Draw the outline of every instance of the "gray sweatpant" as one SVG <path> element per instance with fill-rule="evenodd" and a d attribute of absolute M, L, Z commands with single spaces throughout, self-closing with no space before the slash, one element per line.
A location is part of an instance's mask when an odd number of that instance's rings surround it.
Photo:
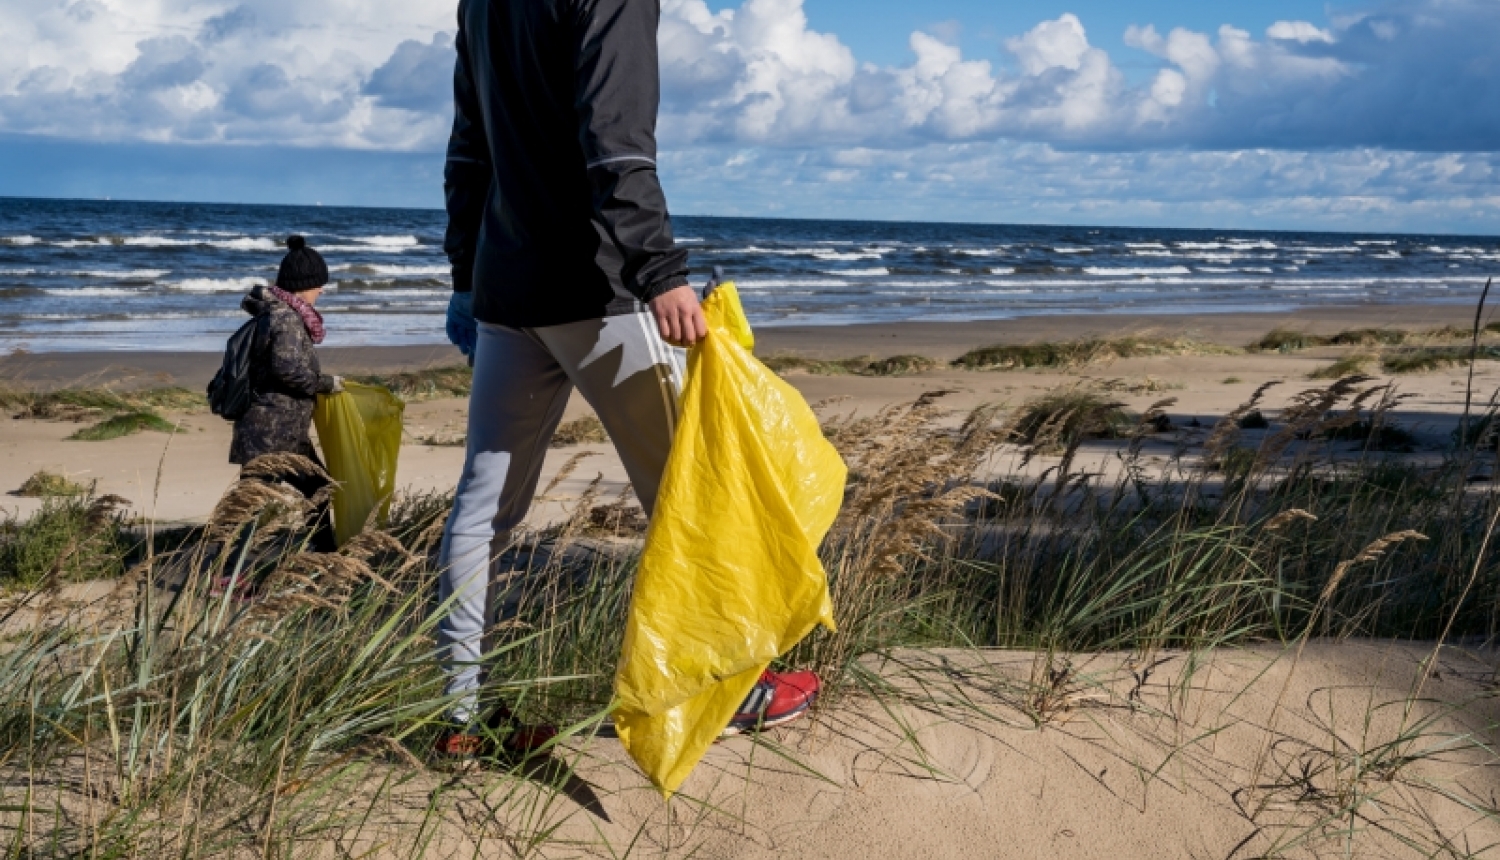
<path fill-rule="evenodd" d="M 451 717 L 462 723 L 476 716 L 483 638 L 491 600 L 492 564 L 526 514 L 535 492 L 549 443 L 575 386 L 595 411 L 615 445 L 634 490 L 647 515 L 651 514 L 671 444 L 685 363 L 683 352 L 664 343 L 650 314 L 641 313 L 526 330 L 480 323 L 469 409 L 466 459 L 440 555 L 440 600 L 452 602 L 438 626 L 439 644 L 444 649 L 448 694 L 461 696 Z"/>

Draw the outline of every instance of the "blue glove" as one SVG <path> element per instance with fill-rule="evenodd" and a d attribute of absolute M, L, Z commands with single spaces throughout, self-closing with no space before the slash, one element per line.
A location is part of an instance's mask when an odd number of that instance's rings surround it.
<path fill-rule="evenodd" d="M 472 359 L 477 348 L 477 325 L 472 312 L 472 292 L 454 292 L 451 297 L 446 316 L 446 334 L 451 343 L 458 347 L 463 355 Z"/>

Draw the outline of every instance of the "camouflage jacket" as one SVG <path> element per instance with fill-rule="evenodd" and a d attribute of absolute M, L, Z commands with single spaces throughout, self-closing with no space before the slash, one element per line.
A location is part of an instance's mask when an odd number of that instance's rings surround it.
<path fill-rule="evenodd" d="M 317 395 L 332 393 L 333 377 L 323 374 L 311 337 L 297 312 L 262 287 L 257 287 L 242 301 L 242 309 L 254 317 L 266 316 L 252 349 L 251 372 L 252 406 L 235 424 L 229 459 L 231 463 L 244 464 L 259 456 L 272 453 L 294 453 L 318 459 L 310 439 L 310 428 Z"/>

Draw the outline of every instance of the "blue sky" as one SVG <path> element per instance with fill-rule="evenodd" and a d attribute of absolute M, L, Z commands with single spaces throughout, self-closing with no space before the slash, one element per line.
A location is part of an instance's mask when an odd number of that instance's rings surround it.
<path fill-rule="evenodd" d="M 662 177 L 677 213 L 1006 222 L 1500 233 L 1500 4 L 1495 0 L 1256 0 L 1166 0 L 997 3 L 969 0 L 662 0 Z M 452 57 L 453 4 L 442 0 L 0 0 L 0 195 L 437 206 Z"/>

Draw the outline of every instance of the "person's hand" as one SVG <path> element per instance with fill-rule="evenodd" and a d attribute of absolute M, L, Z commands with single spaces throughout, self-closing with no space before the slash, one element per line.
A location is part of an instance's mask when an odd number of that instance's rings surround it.
<path fill-rule="evenodd" d="M 344 378 L 335 374 L 332 378 L 333 382 L 331 393 L 336 394 L 342 393 L 345 391 Z"/>
<path fill-rule="evenodd" d="M 458 347 L 463 355 L 472 358 L 477 348 L 477 326 L 472 309 L 472 292 L 453 292 L 446 314 L 446 334 L 451 343 Z"/>
<path fill-rule="evenodd" d="M 697 295 L 690 286 L 682 286 L 662 294 L 651 300 L 649 305 L 663 339 L 674 346 L 692 346 L 707 336 L 707 324 Z"/>

